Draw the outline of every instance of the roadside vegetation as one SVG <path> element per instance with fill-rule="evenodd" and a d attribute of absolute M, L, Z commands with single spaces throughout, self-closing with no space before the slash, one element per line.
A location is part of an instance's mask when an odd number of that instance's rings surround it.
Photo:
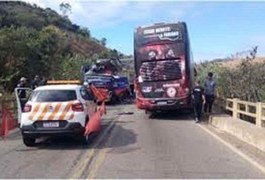
<path fill-rule="evenodd" d="M 114 49 L 110 49 L 106 47 L 107 39 L 103 38 L 100 40 L 92 37 L 88 28 L 79 26 L 71 22 L 66 14 L 72 10 L 70 4 L 60 4 L 62 15 L 49 8 L 44 9 L 24 2 L 9 2 L 0 2 L 0 53 L 0 86 L 6 90 L 12 91 L 19 79 L 23 76 L 30 80 L 36 75 L 50 79 L 73 79 L 79 78 L 81 65 L 88 65 L 98 58 L 121 57 L 125 56 Z"/>
<path fill-rule="evenodd" d="M 208 72 L 213 72 L 217 83 L 217 93 L 218 97 L 223 98 L 238 98 L 242 100 L 254 102 L 258 102 L 260 101 L 265 102 L 265 58 L 258 59 L 256 56 L 258 46 L 249 51 L 249 54 L 245 57 L 237 59 L 233 59 L 229 58 L 225 59 L 201 63 L 196 66 L 198 73 L 197 78 L 203 82 Z"/>

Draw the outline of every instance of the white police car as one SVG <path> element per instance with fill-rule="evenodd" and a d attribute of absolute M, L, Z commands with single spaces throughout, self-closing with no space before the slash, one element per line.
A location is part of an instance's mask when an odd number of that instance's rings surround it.
<path fill-rule="evenodd" d="M 22 111 L 21 118 L 20 126 L 23 138 L 23 141 L 26 146 L 34 146 L 37 138 L 44 136 L 49 136 L 66 135 L 77 136 L 84 139 L 86 141 L 88 141 L 88 137 L 83 136 L 85 129 L 85 127 L 90 118 L 97 110 L 97 106 L 94 99 L 93 95 L 89 92 L 85 86 L 77 85 L 46 85 L 48 86 L 37 87 L 32 93 L 31 97 L 25 105 Z"/>

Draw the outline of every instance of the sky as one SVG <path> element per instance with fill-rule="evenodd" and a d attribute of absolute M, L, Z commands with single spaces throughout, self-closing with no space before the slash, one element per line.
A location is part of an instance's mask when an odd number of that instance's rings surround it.
<path fill-rule="evenodd" d="M 92 36 L 99 39 L 103 38 L 107 38 L 107 47 L 114 48 L 127 55 L 133 55 L 133 33 L 135 28 L 139 26 L 148 25 L 160 22 L 174 22 L 183 21 L 187 23 L 194 61 L 201 62 L 205 60 L 212 60 L 218 58 L 226 58 L 239 53 L 244 55 L 255 46 L 258 45 L 258 56 L 265 56 L 265 2 L 259 1 L 254 2 L 250 1 L 224 1 L 220 2 L 210 1 L 125 1 L 118 0 L 118 1 L 111 0 L 107 1 L 67 0 L 24 0 L 27 2 L 34 3 L 43 8 L 49 7 L 61 14 L 59 7 L 60 2 L 68 2 L 71 6 L 71 12 L 68 16 L 72 22 L 83 27 L 87 27 L 90 31 Z"/>

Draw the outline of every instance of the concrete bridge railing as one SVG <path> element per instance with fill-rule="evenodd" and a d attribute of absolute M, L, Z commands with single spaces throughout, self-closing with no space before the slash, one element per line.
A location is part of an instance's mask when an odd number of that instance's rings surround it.
<path fill-rule="evenodd" d="M 233 119 L 238 119 L 245 120 L 247 120 L 242 118 L 244 117 L 248 117 L 256 120 L 255 121 L 256 126 L 261 127 L 265 127 L 265 103 L 258 102 L 256 103 L 244 101 L 235 98 L 233 99 L 226 99 L 226 110 L 231 111 L 232 113 Z"/>

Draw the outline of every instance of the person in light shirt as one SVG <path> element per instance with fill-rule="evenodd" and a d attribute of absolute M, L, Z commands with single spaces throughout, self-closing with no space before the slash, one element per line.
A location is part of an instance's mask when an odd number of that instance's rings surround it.
<path fill-rule="evenodd" d="M 205 97 L 206 101 L 204 107 L 204 112 L 207 113 L 211 113 L 212 111 L 212 107 L 215 97 L 215 93 L 216 83 L 214 79 L 213 78 L 213 73 L 211 72 L 209 72 L 207 77 L 204 83 L 205 91 Z"/>

